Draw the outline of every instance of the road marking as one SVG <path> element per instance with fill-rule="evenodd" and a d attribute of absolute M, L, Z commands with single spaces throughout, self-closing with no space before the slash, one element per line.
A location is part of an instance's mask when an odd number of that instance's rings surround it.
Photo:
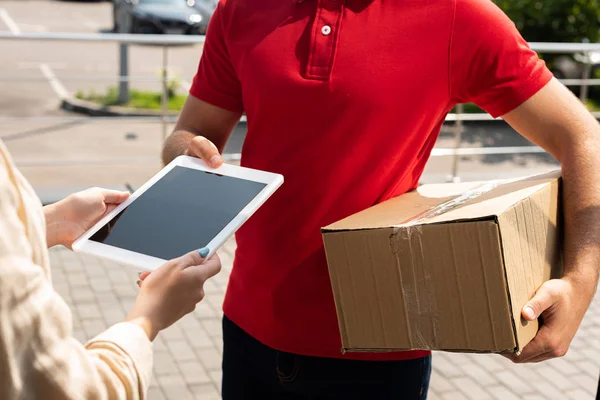
<path fill-rule="evenodd" d="M 1 8 L 0 11 L 0 17 L 7 26 L 10 31 L 15 35 L 20 35 L 21 31 L 19 27 L 14 20 L 13 20 L 5 9 Z"/>
<path fill-rule="evenodd" d="M 55 75 L 52 69 L 46 63 L 40 63 L 39 67 L 42 73 L 48 80 L 51 86 L 60 99 L 63 100 L 67 99 L 69 97 L 69 93 L 63 85 L 58 79 Z"/>
<path fill-rule="evenodd" d="M 100 27 L 100 25 L 94 21 L 88 18 L 82 14 L 78 12 L 75 12 L 71 14 L 77 19 L 84 25 L 89 28 L 93 30 L 98 30 Z"/>

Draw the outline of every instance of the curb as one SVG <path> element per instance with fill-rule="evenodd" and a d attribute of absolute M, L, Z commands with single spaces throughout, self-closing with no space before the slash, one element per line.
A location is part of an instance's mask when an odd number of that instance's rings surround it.
<path fill-rule="evenodd" d="M 61 102 L 60 108 L 66 111 L 73 112 L 98 117 L 162 117 L 162 110 L 147 110 L 116 106 L 103 106 L 96 103 L 69 97 L 70 98 L 63 98 Z M 170 110 L 167 114 L 168 117 L 175 117 L 179 115 L 179 112 Z"/>

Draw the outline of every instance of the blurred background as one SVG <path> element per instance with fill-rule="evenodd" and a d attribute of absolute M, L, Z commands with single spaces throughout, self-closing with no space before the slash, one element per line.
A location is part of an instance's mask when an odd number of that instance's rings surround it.
<path fill-rule="evenodd" d="M 94 186 L 133 190 L 161 169 L 160 148 L 185 100 L 203 48 L 204 33 L 218 0 L 111 0 L 107 1 L 1 0 L 0 11 L 0 137 L 44 203 L 49 204 L 73 192 Z M 600 305 L 595 300 L 566 358 L 532 366 L 516 366 L 498 356 L 435 353 L 430 399 L 594 399 L 600 370 Z M 600 2 L 596 0 L 497 0 L 497 4 L 511 17 L 519 29 L 552 70 L 582 101 L 596 117 L 600 116 Z M 501 120 L 495 120 L 472 104 L 459 105 L 448 117 L 422 179 L 422 183 L 479 180 L 527 175 L 559 168 L 555 160 L 541 149 L 526 141 Z M 161 335 L 156 343 L 156 368 L 149 399 L 220 399 L 221 304 L 236 243 L 230 242 L 221 252 L 225 271 L 207 284 L 207 297 L 197 310 Z M 55 286 L 73 308 L 75 334 L 82 342 L 124 317 L 136 296 L 135 273 L 111 263 L 70 253 L 64 249 L 51 250 Z M 228 162 L 238 162 L 247 126 L 242 117 L 224 153 Z"/>

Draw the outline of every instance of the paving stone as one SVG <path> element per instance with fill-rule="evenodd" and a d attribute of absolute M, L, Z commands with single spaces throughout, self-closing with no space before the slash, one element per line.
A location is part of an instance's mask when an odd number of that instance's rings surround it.
<path fill-rule="evenodd" d="M 538 373 L 538 369 L 542 364 L 512 364 L 509 370 L 517 376 L 523 381 L 527 384 L 538 381 L 544 380 L 544 377 Z"/>
<path fill-rule="evenodd" d="M 89 284 L 93 289 L 94 291 L 98 293 L 102 292 L 111 291 L 112 293 L 112 287 L 111 283 L 107 278 L 102 276 L 103 277 L 94 277 L 89 279 Z"/>
<path fill-rule="evenodd" d="M 96 296 L 90 285 L 73 288 L 71 295 L 72 298 L 75 303 L 82 303 L 96 300 Z"/>
<path fill-rule="evenodd" d="M 177 340 L 181 340 L 185 339 L 185 337 L 183 331 L 180 326 L 177 323 L 162 331 L 161 335 L 165 341 Z"/>
<path fill-rule="evenodd" d="M 193 313 L 192 313 L 185 316 L 180 320 L 179 320 L 177 324 L 184 332 L 190 330 L 192 331 L 197 330 L 201 330 L 202 326 L 200 322 Z"/>
<path fill-rule="evenodd" d="M 547 380 L 541 382 L 536 382 L 532 383 L 536 393 L 542 395 L 545 399 L 550 400 L 563 400 L 567 397 L 563 392 L 556 388 L 552 383 Z"/>
<path fill-rule="evenodd" d="M 132 277 L 128 274 L 122 269 L 118 269 L 110 271 L 107 274 L 110 281 L 117 284 L 125 283 L 130 281 Z M 138 280 L 136 278 L 134 282 Z"/>
<path fill-rule="evenodd" d="M 126 313 L 121 310 L 121 307 L 118 308 L 108 309 L 101 312 L 107 325 L 110 326 L 120 322 L 124 321 L 126 316 Z"/>
<path fill-rule="evenodd" d="M 523 398 L 523 400 L 546 400 L 545 398 L 538 394 L 533 394 L 531 395 L 525 395 Z"/>
<path fill-rule="evenodd" d="M 163 376 L 157 378 L 159 385 L 163 393 L 167 399 L 180 400 L 187 400 L 194 399 L 194 397 L 188 388 L 185 382 L 181 376 L 177 375 L 172 375 L 168 376 Z"/>
<path fill-rule="evenodd" d="M 513 391 L 506 387 L 502 386 L 493 386 L 495 387 L 491 387 L 487 388 L 487 389 L 495 399 L 500 400 L 520 400 L 520 397 L 516 395 Z"/>
<path fill-rule="evenodd" d="M 586 375 L 594 379 L 597 379 L 600 373 L 600 369 L 598 365 L 598 360 L 592 360 L 595 361 L 589 360 L 585 360 L 587 361 L 582 361 L 577 364 L 580 370 L 581 371 Z"/>
<path fill-rule="evenodd" d="M 166 346 L 166 342 L 160 333 L 156 338 L 153 343 L 153 347 L 155 351 L 163 351 L 168 352 L 168 347 Z"/>
<path fill-rule="evenodd" d="M 203 327 L 208 334 L 208 335 L 212 337 L 217 336 L 221 336 L 222 334 L 222 323 L 220 320 L 216 319 L 209 319 L 207 320 L 202 320 L 201 322 Z"/>
<path fill-rule="evenodd" d="M 124 297 L 120 296 L 119 299 L 121 304 L 123 308 L 124 309 L 128 311 L 132 309 L 135 302 L 135 298 L 134 296 L 130 297 Z"/>
<path fill-rule="evenodd" d="M 81 343 L 85 344 L 90 338 L 85 332 L 82 327 L 81 329 L 73 330 L 73 337 L 78 341 Z"/>
<path fill-rule="evenodd" d="M 107 277 L 107 272 L 103 265 L 101 263 L 97 262 L 95 263 L 91 263 L 87 265 L 86 266 L 85 270 L 87 275 L 91 278 L 98 277 Z"/>
<path fill-rule="evenodd" d="M 213 384 L 217 388 L 218 392 L 221 392 L 222 384 L 222 370 L 220 369 L 217 369 L 209 371 L 209 375 Z"/>
<path fill-rule="evenodd" d="M 212 382 L 207 372 L 202 364 L 198 361 L 186 361 L 179 363 L 179 368 L 182 374 L 184 380 L 188 385 L 201 384 L 211 384 Z"/>
<path fill-rule="evenodd" d="M 486 370 L 492 372 L 496 372 L 501 371 L 505 368 L 500 361 L 502 360 L 502 356 L 492 355 L 476 355 L 473 359 L 476 363 L 480 365 Z"/>
<path fill-rule="evenodd" d="M 220 340 L 216 339 L 218 338 L 213 338 L 213 344 L 216 350 L 221 354 L 223 353 L 223 344 L 222 339 Z"/>
<path fill-rule="evenodd" d="M 453 382 L 456 387 L 468 398 L 472 400 L 483 400 L 492 399 L 491 395 L 484 390 L 479 384 L 470 378 L 456 378 Z"/>
<path fill-rule="evenodd" d="M 462 370 L 457 366 L 452 364 L 443 354 L 436 354 L 435 358 L 432 363 L 433 368 L 440 372 L 445 378 L 453 378 L 463 376 Z"/>
<path fill-rule="evenodd" d="M 154 355 L 154 362 L 153 371 L 157 377 L 160 376 L 169 376 L 177 374 L 179 370 L 178 366 L 173 357 L 168 351 L 161 351 L 155 350 Z"/>
<path fill-rule="evenodd" d="M 574 388 L 575 384 L 572 380 L 568 378 L 560 372 L 548 364 L 546 364 L 538 369 L 538 373 L 544 376 L 546 380 L 550 381 L 558 389 L 563 391 Z"/>
<path fill-rule="evenodd" d="M 195 330 L 185 330 L 184 334 L 186 338 L 191 344 L 195 349 L 201 349 L 209 347 L 214 347 L 212 338 L 207 335 L 204 329 L 200 328 L 199 330 L 193 329 Z"/>
<path fill-rule="evenodd" d="M 67 282 L 62 282 L 58 283 L 54 283 L 53 285 L 53 289 L 63 297 L 63 299 L 70 297 L 70 288 L 71 288 Z"/>
<path fill-rule="evenodd" d="M 505 370 L 507 371 L 502 371 L 496 374 L 496 378 L 507 387 L 511 388 L 511 390 L 522 395 L 530 393 L 533 389 L 530 385 L 510 370 Z"/>
<path fill-rule="evenodd" d="M 190 345 L 187 341 L 183 340 L 173 340 L 171 341 L 166 341 L 166 344 L 169 349 L 175 360 L 179 362 L 184 361 L 196 360 L 197 358 L 195 353 Z"/>
<path fill-rule="evenodd" d="M 131 285 L 126 283 L 120 283 L 116 284 L 113 284 L 112 287 L 113 291 L 120 297 L 134 297 L 134 299 L 137 295 L 137 292 L 133 289 Z"/>
<path fill-rule="evenodd" d="M 207 370 L 220 370 L 222 363 L 222 357 L 221 353 L 214 348 L 210 348 L 196 349 L 196 352 L 201 363 L 205 366 Z"/>
<path fill-rule="evenodd" d="M 590 394 L 594 393 L 595 394 L 597 390 L 598 386 L 598 378 L 594 379 L 581 373 L 579 375 L 571 377 L 576 383 L 576 387 L 580 388 L 590 393 Z"/>
<path fill-rule="evenodd" d="M 214 311 L 218 311 L 222 309 L 223 303 L 224 298 L 222 294 L 218 293 L 220 294 L 207 294 L 204 299 L 203 302 L 207 303 Z"/>
<path fill-rule="evenodd" d="M 148 400 L 169 400 L 163 394 L 160 388 L 156 386 L 149 388 L 147 399 L 148 397 Z"/>
<path fill-rule="evenodd" d="M 204 286 L 204 290 L 206 295 L 217 294 L 221 294 L 219 295 L 223 296 L 224 292 L 220 286 L 214 281 L 214 280 L 210 279 L 205 282 Z"/>
<path fill-rule="evenodd" d="M 468 398 L 464 396 L 464 394 L 458 391 L 453 391 L 455 392 L 447 392 L 442 394 L 441 398 L 445 400 L 469 400 Z"/>
<path fill-rule="evenodd" d="M 77 303 L 75 306 L 78 312 L 79 316 L 83 319 L 99 319 L 103 317 L 98 306 L 95 302 L 88 302 L 84 303 Z"/>
<path fill-rule="evenodd" d="M 189 386 L 190 390 L 197 400 L 217 400 L 221 398 L 220 394 L 214 386 L 210 384 L 195 384 Z"/>
<path fill-rule="evenodd" d="M 68 274 L 72 272 L 76 272 L 81 271 L 81 266 L 79 262 L 71 260 L 64 260 L 64 259 L 60 262 L 62 262 L 64 271 Z"/>
<path fill-rule="evenodd" d="M 84 286 L 88 286 L 89 284 L 88 278 L 84 272 L 72 272 L 67 275 L 67 281 L 71 287 Z"/>
<path fill-rule="evenodd" d="M 461 366 L 461 368 L 468 377 L 472 378 L 476 382 L 484 386 L 497 384 L 498 382 L 493 373 L 483 368 L 477 364 L 473 363 Z"/>
<path fill-rule="evenodd" d="M 447 356 L 449 362 L 455 365 L 461 366 L 473 363 L 472 355 L 470 354 L 454 353 L 448 353 Z"/>
<path fill-rule="evenodd" d="M 576 400 L 594 400 L 595 398 L 595 394 L 592 394 L 582 389 L 575 389 L 573 390 L 567 391 L 566 394 L 567 395 L 569 399 Z"/>
<path fill-rule="evenodd" d="M 564 357 L 562 358 L 558 358 L 553 360 L 549 360 L 545 365 L 550 366 L 564 375 L 575 375 L 579 373 L 579 369 L 574 364 L 570 362 L 570 358 Z"/>
<path fill-rule="evenodd" d="M 428 391 L 427 396 L 427 400 L 443 400 L 440 394 L 431 388 Z"/>
<path fill-rule="evenodd" d="M 193 314 L 201 320 L 216 318 L 217 318 L 217 314 L 215 310 L 212 309 L 209 305 L 204 303 L 199 303 L 201 304 L 198 304 Z"/>
<path fill-rule="evenodd" d="M 453 384 L 451 379 L 447 379 L 437 370 L 435 364 L 435 360 L 433 363 L 433 368 L 430 380 L 430 387 L 434 388 L 438 393 L 450 392 L 458 389 L 453 385 Z"/>
<path fill-rule="evenodd" d="M 99 319 L 95 319 L 85 320 L 85 318 L 82 322 L 84 331 L 89 339 L 96 336 L 100 333 L 104 331 L 107 327 L 104 321 Z"/>

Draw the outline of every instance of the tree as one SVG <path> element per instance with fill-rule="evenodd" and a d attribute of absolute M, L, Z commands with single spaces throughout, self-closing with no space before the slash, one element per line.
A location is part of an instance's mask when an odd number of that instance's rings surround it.
<path fill-rule="evenodd" d="M 585 41 L 598 42 L 600 38 L 600 0 L 493 0 L 514 22 L 526 40 L 532 42 L 580 42 Z"/>

